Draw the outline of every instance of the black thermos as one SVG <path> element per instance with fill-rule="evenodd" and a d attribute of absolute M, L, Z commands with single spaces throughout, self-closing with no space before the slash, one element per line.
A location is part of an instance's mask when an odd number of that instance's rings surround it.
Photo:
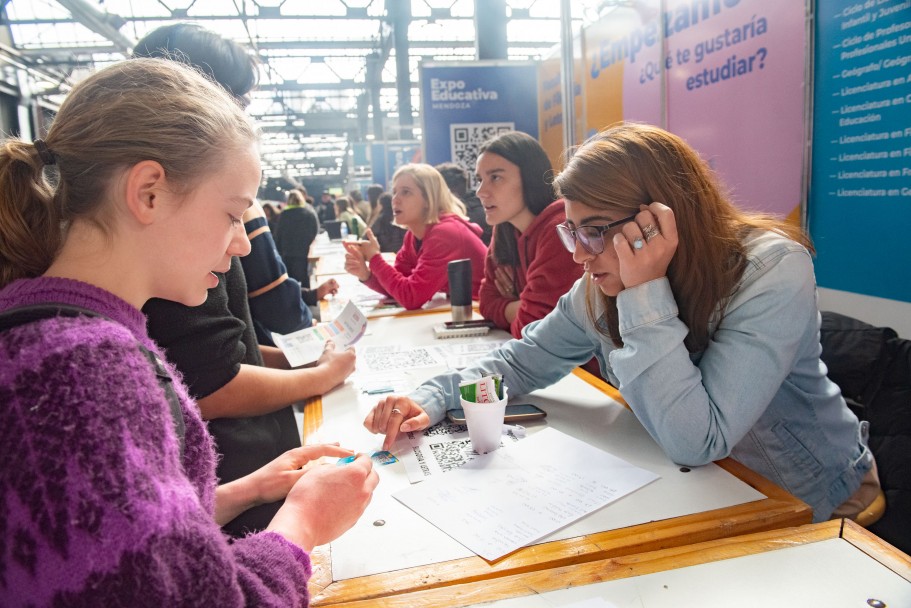
<path fill-rule="evenodd" d="M 448 276 L 453 322 L 463 322 L 472 319 L 472 271 L 470 259 L 451 260 L 448 264 Z"/>

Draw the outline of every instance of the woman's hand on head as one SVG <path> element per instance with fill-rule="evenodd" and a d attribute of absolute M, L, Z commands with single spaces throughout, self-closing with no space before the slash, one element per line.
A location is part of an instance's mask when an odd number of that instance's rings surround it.
<path fill-rule="evenodd" d="M 675 218 L 672 209 L 660 202 L 654 202 L 648 205 L 641 205 L 635 221 L 625 224 L 621 232 L 614 236 L 613 244 L 619 260 L 621 281 L 626 289 L 666 276 L 668 267 L 676 251 L 678 244 L 678 236 Z M 637 241 L 642 244 L 637 248 Z"/>
<path fill-rule="evenodd" d="M 390 449 L 400 433 L 426 429 L 430 424 L 430 419 L 427 413 L 412 399 L 402 396 L 389 396 L 380 401 L 367 416 L 364 421 L 364 426 L 370 431 L 377 434 L 382 433 L 386 435 L 383 444 L 384 451 Z"/>

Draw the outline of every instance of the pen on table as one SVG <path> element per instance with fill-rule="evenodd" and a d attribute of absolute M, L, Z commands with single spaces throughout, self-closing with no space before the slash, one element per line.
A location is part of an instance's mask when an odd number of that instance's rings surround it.
<path fill-rule="evenodd" d="M 370 395 L 394 392 L 394 387 L 378 387 L 380 388 L 367 389 L 363 391 L 366 394 Z"/>

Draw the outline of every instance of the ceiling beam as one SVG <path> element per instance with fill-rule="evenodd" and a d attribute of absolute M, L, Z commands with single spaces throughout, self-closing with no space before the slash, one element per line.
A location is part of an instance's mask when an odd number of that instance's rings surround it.
<path fill-rule="evenodd" d="M 8 64 L 25 71 L 37 78 L 48 80 L 52 82 L 63 82 L 69 73 L 66 72 L 60 72 L 49 69 L 51 66 L 43 65 L 37 65 L 27 56 L 17 49 L 5 44 L 0 43 L 0 61 Z"/>
<path fill-rule="evenodd" d="M 285 21 L 336 21 L 343 20 L 347 22 L 356 21 L 386 21 L 386 15 L 363 18 L 353 19 L 338 15 L 282 15 L 275 17 L 266 17 L 247 15 L 251 20 L 264 21 L 278 20 Z M 37 18 L 33 19 L 9 19 L 5 22 L 10 25 L 50 25 L 72 23 L 73 20 L 62 18 Z M 240 20 L 240 16 L 228 14 L 211 15 L 196 14 L 185 17 L 190 20 L 211 21 Z M 173 21 L 173 17 L 165 16 L 130 16 L 122 18 L 127 22 L 162 22 Z M 444 18 L 434 18 L 430 16 L 414 16 L 413 21 L 473 21 L 474 16 L 448 16 Z M 520 18 L 513 20 L 559 22 L 559 16 L 553 17 L 545 17 L 529 16 L 522 14 Z"/>
<path fill-rule="evenodd" d="M 305 125 L 300 127 L 283 124 L 264 124 L 259 127 L 264 132 L 278 132 L 290 134 L 321 135 L 326 134 L 345 134 L 357 131 L 357 122 L 355 118 L 350 118 L 336 114 L 308 113 L 301 114 L 305 121 Z"/>
<path fill-rule="evenodd" d="M 136 42 L 131 40 L 119 32 L 119 28 L 125 23 L 125 19 L 110 13 L 103 13 L 99 11 L 85 0 L 57 0 L 60 5 L 67 9 L 78 22 L 94 32 L 110 40 L 120 52 L 129 53 Z"/>
<path fill-rule="evenodd" d="M 377 42 L 373 40 L 327 41 L 267 41 L 259 40 L 256 45 L 260 51 L 277 50 L 318 50 L 353 49 L 376 50 Z M 73 53 L 88 54 L 109 53 L 114 54 L 124 52 L 114 45 L 86 45 L 84 46 L 64 46 L 60 47 L 46 46 L 38 48 L 19 48 L 20 52 L 25 56 L 72 56 Z M 421 51 L 454 48 L 474 49 L 475 43 L 471 41 L 457 40 L 410 40 L 411 55 L 421 55 Z M 520 41 L 510 43 L 510 49 L 530 50 L 548 48 L 548 43 Z M 359 57 L 346 54 L 322 54 L 323 57 L 355 58 Z"/>

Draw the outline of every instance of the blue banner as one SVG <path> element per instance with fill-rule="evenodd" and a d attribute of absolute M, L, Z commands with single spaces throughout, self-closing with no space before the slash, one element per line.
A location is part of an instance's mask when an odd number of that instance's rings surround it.
<path fill-rule="evenodd" d="M 426 162 L 433 165 L 445 162 L 457 162 L 473 175 L 478 147 L 488 139 L 510 130 L 522 131 L 538 138 L 538 106 L 537 63 L 494 62 L 448 63 L 425 63 L 421 65 L 421 85 L 424 145 Z"/>
<path fill-rule="evenodd" d="M 911 3 L 907 0 L 818 0 L 817 11 L 813 154 L 809 207 L 809 229 L 817 250 L 816 273 L 819 286 L 911 303 L 911 239 L 911 46 Z"/>
<path fill-rule="evenodd" d="M 423 162 L 420 141 L 402 140 L 400 141 L 380 142 L 372 144 L 370 152 L 371 158 L 372 179 L 374 183 L 381 185 L 388 190 L 391 186 L 390 182 L 395 171 L 404 164 Z"/>

